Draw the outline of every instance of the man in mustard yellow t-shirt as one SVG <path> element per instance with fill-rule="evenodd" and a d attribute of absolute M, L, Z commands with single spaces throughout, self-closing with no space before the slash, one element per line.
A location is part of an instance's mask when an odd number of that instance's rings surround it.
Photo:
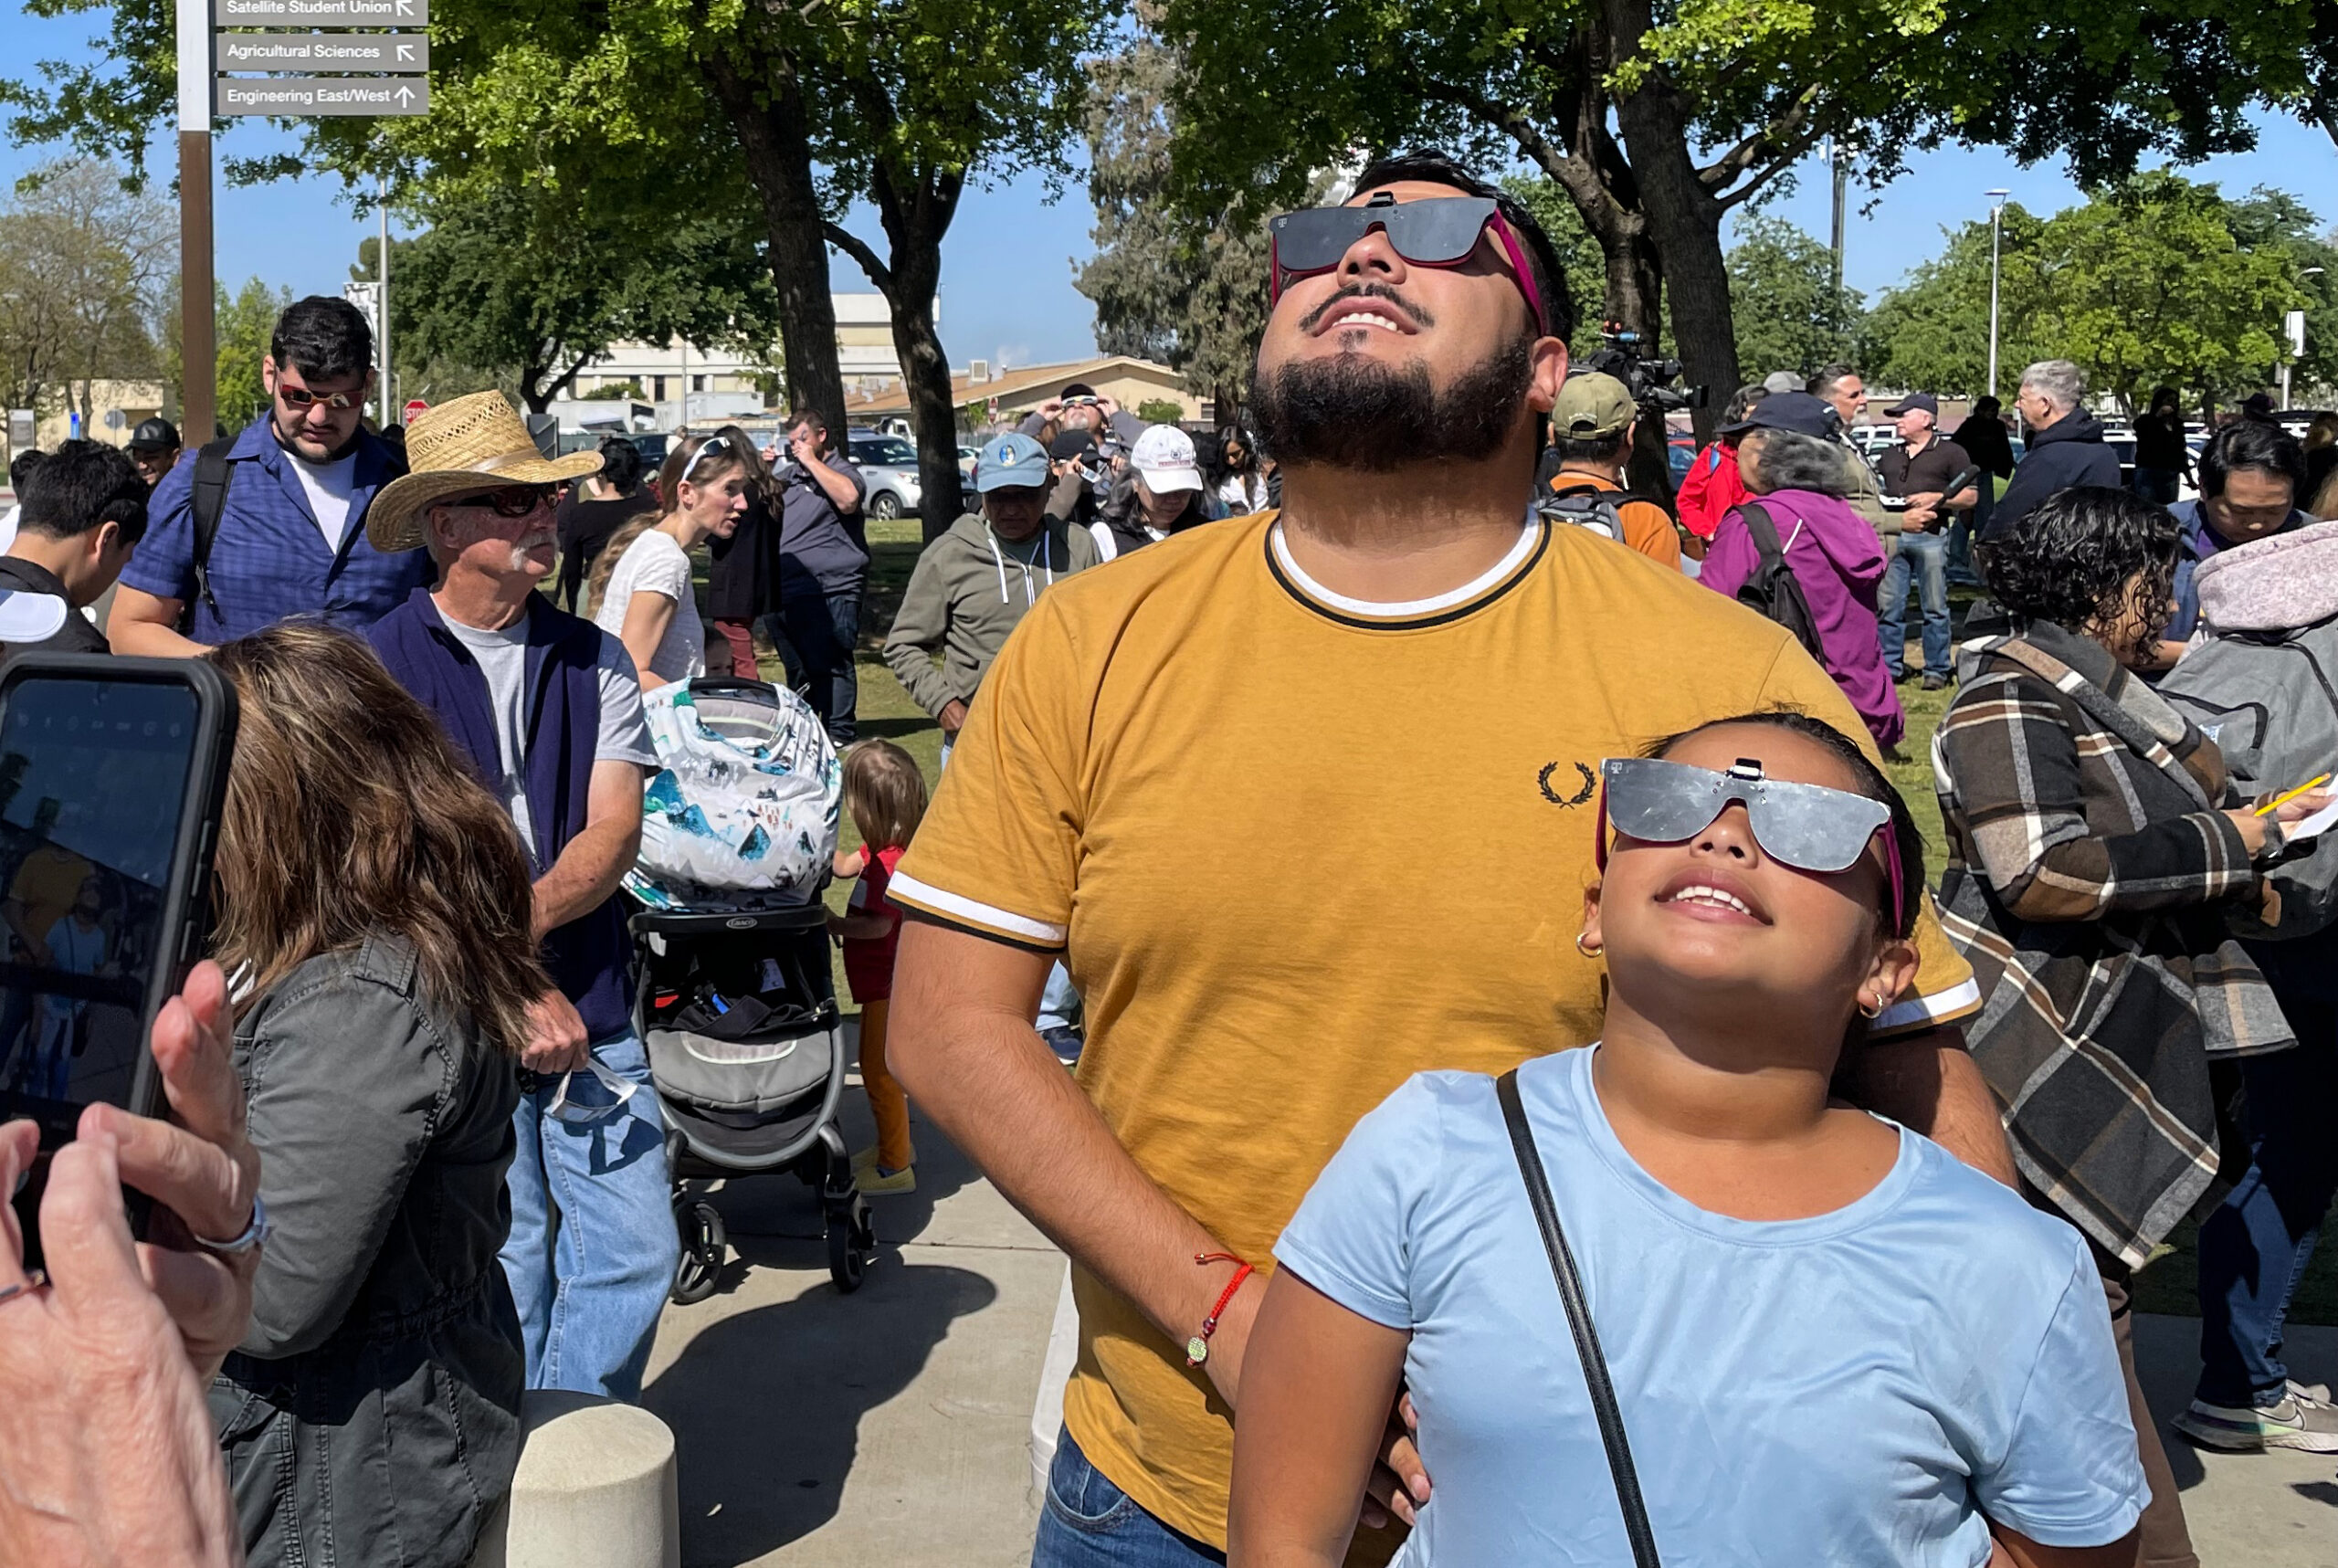
<path fill-rule="evenodd" d="M 1600 964 L 1574 947 L 1593 863 L 1598 763 L 1712 718 L 1793 704 L 1865 734 L 1843 696 L 1782 629 L 1617 542 L 1531 515 L 1538 424 L 1564 381 L 1571 312 L 1549 244 L 1519 207 L 1444 159 L 1412 157 L 1367 170 L 1350 205 L 1278 219 L 1279 296 L 1259 356 L 1251 408 L 1284 476 L 1283 511 L 1212 523 L 1058 585 L 1037 603 L 995 665 L 890 896 L 909 910 L 894 986 L 895 1069 L 930 1116 L 1072 1257 L 1082 1334 L 1034 1565 L 1203 1563 L 1224 1546 L 1234 1411 L 1249 1325 L 1270 1245 L 1353 1124 L 1416 1070 L 1502 1068 L 1596 1038 L 1603 1015 Z M 1975 1004 L 1972 977 L 1926 912 L 1918 983 L 1883 1016 L 1853 1072 L 1866 1101 L 2010 1178 L 1994 1106 L 1948 1024 Z M 1062 952 L 1089 1004 L 1089 1038 L 1075 1084 L 1030 1026 L 1051 959 Z M 1370 1533 L 1358 1557 L 1385 1557 L 1388 1538 Z"/>

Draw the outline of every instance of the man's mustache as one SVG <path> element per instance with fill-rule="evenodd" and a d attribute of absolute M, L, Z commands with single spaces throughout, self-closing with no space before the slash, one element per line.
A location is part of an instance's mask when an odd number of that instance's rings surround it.
<path fill-rule="evenodd" d="M 1311 335 L 1326 314 L 1347 301 L 1364 299 L 1385 300 L 1397 307 L 1419 328 L 1427 329 L 1436 325 L 1433 315 L 1404 296 L 1392 286 L 1374 282 L 1346 284 L 1301 320 L 1300 329 L 1302 333 Z"/>

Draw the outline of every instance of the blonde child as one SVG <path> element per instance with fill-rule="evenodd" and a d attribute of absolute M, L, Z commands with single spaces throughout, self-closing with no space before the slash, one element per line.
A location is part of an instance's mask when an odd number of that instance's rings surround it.
<path fill-rule="evenodd" d="M 865 1195 L 911 1194 L 916 1188 L 906 1095 L 886 1068 L 884 1052 L 887 1015 L 902 912 L 887 897 L 887 886 L 927 806 L 927 789 L 915 761 L 901 747 L 874 739 L 852 747 L 844 760 L 845 805 L 865 843 L 861 849 L 836 858 L 836 873 L 858 877 L 847 914 L 829 918 L 830 931 L 839 941 L 851 994 L 862 1009 L 859 1056 L 862 1078 L 877 1129 L 877 1144 L 854 1155 L 857 1185 Z"/>

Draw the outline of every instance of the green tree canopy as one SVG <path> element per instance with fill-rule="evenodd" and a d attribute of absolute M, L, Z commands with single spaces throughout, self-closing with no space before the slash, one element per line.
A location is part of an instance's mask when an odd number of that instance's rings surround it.
<path fill-rule="evenodd" d="M 2224 197 L 2215 185 L 2155 170 L 2092 190 L 2085 202 L 2041 221 L 2013 205 L 2005 208 L 2000 295 L 2000 395 L 2009 395 L 2024 365 L 2042 357 L 2069 358 L 2087 373 L 2091 386 L 2133 409 L 2161 384 L 2175 386 L 2193 402 L 2214 405 L 2270 384 L 2280 358 L 2279 331 L 2284 312 L 2302 306 L 2328 320 L 2333 313 L 2322 279 L 2300 278 L 2322 248 L 2301 204 L 2280 193 L 2259 192 L 2238 203 Z M 1989 226 L 1975 222 L 1951 234 L 1945 253 L 1881 300 L 1869 319 L 1877 376 L 1946 394 L 1986 391 Z"/>
<path fill-rule="evenodd" d="M 1861 294 L 1836 284 L 1830 248 L 1789 222 L 1771 217 L 1740 217 L 1727 263 L 1740 373 L 1749 381 L 1786 369 L 1806 378 L 1829 363 L 1854 359 L 1863 316 Z M 1734 388 L 1716 389 L 1716 397 L 1724 398 Z"/>

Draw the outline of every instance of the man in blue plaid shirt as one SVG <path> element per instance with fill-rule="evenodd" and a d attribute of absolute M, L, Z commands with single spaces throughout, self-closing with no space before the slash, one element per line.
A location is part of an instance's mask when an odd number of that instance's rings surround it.
<path fill-rule="evenodd" d="M 198 462 L 181 462 L 162 481 L 152 500 L 150 529 L 121 578 L 107 630 L 117 653 L 185 657 L 294 616 L 310 616 L 350 632 L 362 632 L 429 581 L 425 552 L 377 553 L 365 540 L 364 513 L 375 491 L 405 469 L 397 452 L 362 425 L 363 405 L 372 383 L 372 332 L 363 316 L 344 300 L 316 296 L 295 302 L 278 319 L 261 370 L 270 406 L 234 438 L 226 452 L 228 482 L 207 562 L 207 584 L 198 584 L 194 506 Z"/>

